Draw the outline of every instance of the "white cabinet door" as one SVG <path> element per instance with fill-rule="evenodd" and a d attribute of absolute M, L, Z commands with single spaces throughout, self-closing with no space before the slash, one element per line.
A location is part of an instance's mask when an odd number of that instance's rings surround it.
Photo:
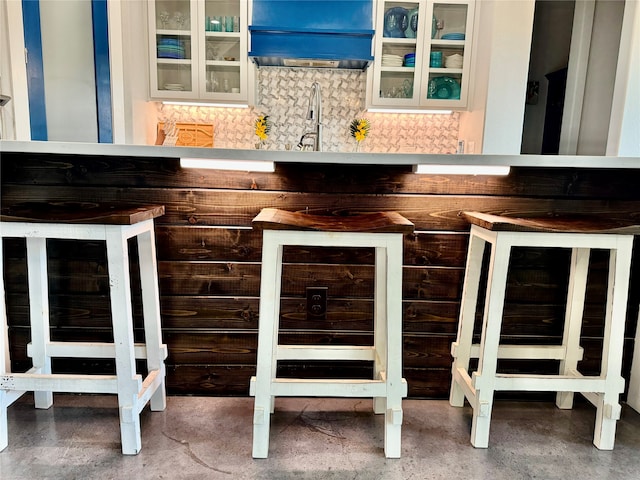
<path fill-rule="evenodd" d="M 152 0 L 148 2 L 150 78 L 150 96 L 154 98 L 193 99 L 198 93 L 198 74 L 197 67 L 198 55 L 197 38 L 195 34 L 197 30 L 197 14 L 190 0 Z"/>
<path fill-rule="evenodd" d="M 238 101 L 246 101 L 247 97 L 247 1 L 237 0 L 206 0 L 198 3 L 204 28 L 199 32 L 199 42 L 201 57 L 199 76 L 202 80 L 200 84 L 199 97 L 203 99 Z"/>
<path fill-rule="evenodd" d="M 242 0 L 150 0 L 148 12 L 149 20 L 150 96 L 154 99 L 209 101 L 236 103 L 246 102 L 248 97 L 247 74 L 247 2 Z"/>
<path fill-rule="evenodd" d="M 412 109 L 425 108 L 465 108 L 467 103 L 473 29 L 474 0 L 452 0 L 440 1 L 424 0 L 404 1 L 378 0 L 376 4 L 376 26 L 374 64 L 368 74 L 373 77 L 369 82 L 368 104 L 373 107 L 406 108 Z"/>

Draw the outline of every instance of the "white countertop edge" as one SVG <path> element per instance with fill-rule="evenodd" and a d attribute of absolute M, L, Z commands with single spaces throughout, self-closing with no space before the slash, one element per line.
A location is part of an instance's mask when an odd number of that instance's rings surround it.
<path fill-rule="evenodd" d="M 586 156 L 546 155 L 520 155 L 468 154 L 462 155 L 403 153 L 359 153 L 315 152 L 204 148 L 176 147 L 68 142 L 23 141 L 0 140 L 0 162 L 2 152 L 115 156 L 151 157 L 162 158 L 189 158 L 270 161 L 280 163 L 307 163 L 406 166 L 421 164 L 465 165 L 506 165 L 517 167 L 597 168 L 618 169 L 640 169 L 640 157 Z"/>

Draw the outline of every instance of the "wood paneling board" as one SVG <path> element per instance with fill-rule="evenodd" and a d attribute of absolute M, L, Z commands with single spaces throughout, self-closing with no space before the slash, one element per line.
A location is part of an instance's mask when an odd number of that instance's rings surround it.
<path fill-rule="evenodd" d="M 0 177 L 2 206 L 28 201 L 76 201 L 115 204 L 165 204 L 168 214 L 155 220 L 160 279 L 162 324 L 170 355 L 167 365 L 170 394 L 247 395 L 250 375 L 254 375 L 259 303 L 261 234 L 251 229 L 251 219 L 264 207 L 274 207 L 323 214 L 396 210 L 416 224 L 417 230 L 404 238 L 403 296 L 404 370 L 412 397 L 447 398 L 450 380 L 450 345 L 456 334 L 469 227 L 458 213 L 466 209 L 495 213 L 528 214 L 562 212 L 588 212 L 640 218 L 640 169 L 628 171 L 575 169 L 515 168 L 508 177 L 413 175 L 408 167 L 278 164 L 275 173 L 222 172 L 180 168 L 177 159 L 94 157 L 59 155 L 3 154 Z M 331 343 L 370 342 L 372 326 L 373 250 L 286 247 L 281 308 L 282 338 L 289 341 Z M 111 338 L 105 249 L 101 242 L 74 242 L 53 240 L 48 242 L 53 338 L 72 340 Z M 502 333 L 506 340 L 558 343 L 562 330 L 569 252 L 561 249 L 514 249 Z M 28 368 L 26 345 L 29 336 L 25 251 L 23 240 L 5 239 L 3 248 L 13 367 Z M 587 351 L 582 368 L 599 369 L 599 347 L 608 255 L 594 252 L 583 329 L 583 343 Z M 289 362 L 278 369 L 285 376 L 370 375 L 370 365 L 346 365 L 342 362 Z M 640 296 L 640 262 L 636 253 L 632 269 L 624 373 L 628 376 Z M 320 322 L 306 318 L 305 286 L 329 286 L 327 320 Z M 114 366 L 108 361 L 81 361 L 76 364 L 57 358 L 56 367 L 101 372 Z M 139 293 L 133 292 L 135 337 L 142 338 Z M 512 370 L 554 367 L 518 362 L 504 366 Z M 135 273 L 135 244 L 130 245 Z"/>
<path fill-rule="evenodd" d="M 328 184 L 335 193 L 399 194 L 408 193 L 435 194 L 456 194 L 507 195 L 538 197 L 556 197 L 637 199 L 637 186 L 640 182 L 640 170 L 625 171 L 622 176 L 620 170 L 556 168 L 552 170 L 540 168 L 524 167 L 513 168 L 509 176 L 414 175 L 409 166 L 379 167 L 362 165 L 277 164 L 275 174 L 230 171 L 222 174 L 214 170 L 180 168 L 178 159 L 63 155 L 3 153 L 2 174 L 3 183 L 42 185 L 73 185 L 147 187 L 181 187 L 188 185 L 193 187 L 287 191 L 326 192 Z"/>
<path fill-rule="evenodd" d="M 414 223 L 417 230 L 469 231 L 469 225 L 458 213 L 467 210 L 478 210 L 493 214 L 528 215 L 543 215 L 568 212 L 607 215 L 615 214 L 640 220 L 638 201 L 628 200 L 615 201 L 603 199 L 583 200 L 542 198 L 538 199 L 498 196 L 420 195 L 416 194 L 406 195 L 338 194 L 320 193 L 248 191 L 231 191 L 208 189 L 195 189 L 109 188 L 56 186 L 44 188 L 40 187 L 7 185 L 3 186 L 2 201 L 7 205 L 32 201 L 77 201 L 80 197 L 86 202 L 115 204 L 132 203 L 138 205 L 153 203 L 165 205 L 166 214 L 156 219 L 156 224 L 250 226 L 252 220 L 262 208 L 270 207 L 321 214 L 364 213 L 378 211 L 397 211 Z"/>

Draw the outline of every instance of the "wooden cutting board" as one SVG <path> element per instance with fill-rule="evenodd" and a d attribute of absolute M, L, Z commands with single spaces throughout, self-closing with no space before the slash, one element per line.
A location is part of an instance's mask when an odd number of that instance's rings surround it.
<path fill-rule="evenodd" d="M 178 146 L 203 147 L 213 148 L 214 139 L 214 126 L 210 124 L 184 123 L 175 123 L 178 133 L 175 145 Z M 165 141 L 164 122 L 159 122 L 157 128 L 157 134 L 156 145 L 163 145 Z"/>

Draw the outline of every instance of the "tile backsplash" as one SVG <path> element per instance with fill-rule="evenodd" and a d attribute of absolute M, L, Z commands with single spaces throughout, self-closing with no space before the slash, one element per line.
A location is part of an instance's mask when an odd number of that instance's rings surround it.
<path fill-rule="evenodd" d="M 305 120 L 311 85 L 315 80 L 321 85 L 323 113 L 323 150 L 330 152 L 355 151 L 356 141 L 350 136 L 349 125 L 354 118 L 367 118 L 371 125 L 369 134 L 359 147 L 360 152 L 394 153 L 399 152 L 440 153 L 455 153 L 457 145 L 459 124 L 459 114 L 455 112 L 448 115 L 380 113 L 367 112 L 365 108 L 366 72 L 350 70 L 268 67 L 257 69 L 257 106 L 247 109 L 168 105 L 158 104 L 158 121 L 169 121 L 214 124 L 214 146 L 220 148 L 253 148 L 258 140 L 254 131 L 254 122 L 259 114 L 268 114 L 273 126 L 265 145 L 267 149 L 284 150 L 287 143 L 295 147 L 303 133 L 313 130 L 313 122 Z"/>

